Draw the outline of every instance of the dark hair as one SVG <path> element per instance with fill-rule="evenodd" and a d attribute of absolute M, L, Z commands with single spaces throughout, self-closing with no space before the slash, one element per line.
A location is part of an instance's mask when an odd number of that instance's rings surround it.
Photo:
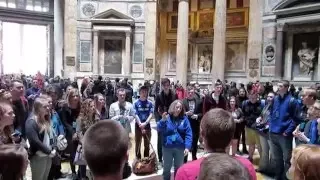
<path fill-rule="evenodd" d="M 0 179 L 5 180 L 21 180 L 21 178 L 25 172 L 22 172 L 25 170 L 27 163 L 27 156 L 28 158 L 27 151 L 20 145 L 13 144 L 10 144 L 6 145 L 1 145 L 0 148 Z"/>
<path fill-rule="evenodd" d="M 230 103 L 231 99 L 234 99 L 235 101 L 235 108 L 237 109 L 239 106 L 239 102 L 237 101 L 239 101 L 237 97 L 233 96 L 230 96 L 229 101 L 228 99 L 227 109 L 230 110 L 231 108 Z"/>
<path fill-rule="evenodd" d="M 139 92 L 143 90 L 149 91 L 147 90 L 149 90 L 148 86 L 144 85 L 145 86 L 141 86 L 139 90 Z"/>
<path fill-rule="evenodd" d="M 84 136 L 84 141 L 83 145 L 84 151 L 84 156 L 90 169 L 94 176 L 101 176 L 112 175 L 120 172 L 126 160 L 127 153 L 129 146 L 129 136 L 125 129 L 118 122 L 111 120 L 103 120 L 91 126 L 86 132 Z"/>
<path fill-rule="evenodd" d="M 238 160 L 235 158 L 227 154 L 221 153 L 214 153 L 204 159 L 201 164 L 200 169 L 198 180 L 250 180 L 251 178 L 249 173 L 245 166 Z"/>
<path fill-rule="evenodd" d="M 170 84 L 170 80 L 167 78 L 162 78 L 161 83 L 161 85 L 165 85 L 163 84 L 168 83 Z"/>
<path fill-rule="evenodd" d="M 200 124 L 201 136 L 206 143 L 206 144 L 209 149 L 210 150 L 214 152 L 225 152 L 226 147 L 228 146 L 234 135 L 236 125 L 231 115 L 228 111 L 218 108 L 214 109 L 212 109 L 205 114 L 202 119 Z"/>
<path fill-rule="evenodd" d="M 290 86 L 290 82 L 287 80 L 281 80 L 280 83 L 282 83 L 284 87 L 288 88 Z"/>
<path fill-rule="evenodd" d="M 118 94 L 120 92 L 125 92 L 126 94 L 126 90 L 123 88 L 119 88 L 116 90 L 116 94 Z"/>

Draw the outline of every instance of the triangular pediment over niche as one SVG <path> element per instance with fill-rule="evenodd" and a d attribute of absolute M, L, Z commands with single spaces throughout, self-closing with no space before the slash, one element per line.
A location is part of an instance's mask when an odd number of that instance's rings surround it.
<path fill-rule="evenodd" d="M 93 19 L 116 19 L 123 20 L 127 19 L 131 20 L 132 18 L 120 12 L 113 9 L 110 9 L 95 15 L 90 18 Z"/>
<path fill-rule="evenodd" d="M 295 8 L 304 7 L 310 5 L 319 4 L 320 2 L 320 0 L 284 0 L 279 3 L 279 4 L 275 6 L 273 10 L 276 11 L 288 9 Z"/>

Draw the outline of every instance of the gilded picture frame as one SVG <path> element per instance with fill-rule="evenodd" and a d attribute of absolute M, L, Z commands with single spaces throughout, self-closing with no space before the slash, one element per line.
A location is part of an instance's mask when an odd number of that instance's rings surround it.
<path fill-rule="evenodd" d="M 168 13 L 167 20 L 167 32 L 177 32 L 178 24 L 178 13 Z M 189 15 L 189 28 L 190 30 L 194 30 L 195 13 L 194 12 L 190 12 Z"/>
<path fill-rule="evenodd" d="M 239 28 L 248 28 L 249 22 L 249 9 L 247 8 L 242 8 L 240 9 L 231 9 L 227 11 L 227 18 L 226 25 L 228 29 Z"/>
<path fill-rule="evenodd" d="M 202 11 L 198 11 L 197 14 L 197 20 L 196 29 L 199 30 L 209 30 L 214 28 L 214 15 L 215 11 L 213 10 L 204 10 Z"/>

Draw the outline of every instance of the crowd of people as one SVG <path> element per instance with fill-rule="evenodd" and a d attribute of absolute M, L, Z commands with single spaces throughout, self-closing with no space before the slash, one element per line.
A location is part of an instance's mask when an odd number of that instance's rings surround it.
<path fill-rule="evenodd" d="M 185 88 L 178 82 L 174 84 L 164 77 L 161 82 L 147 81 L 135 90 L 128 79 L 105 80 L 100 76 L 96 79 L 85 77 L 79 87 L 77 81 L 64 80 L 59 78 L 49 79 L 39 74 L 32 78 L 9 76 L 2 78 L 0 94 L 0 180 L 20 180 L 24 178 L 26 169 L 30 165 L 33 180 L 51 180 L 67 176 L 61 170 L 61 161 L 63 157 L 69 161 L 73 179 L 88 180 L 87 165 L 93 177 L 98 180 L 128 178 L 132 172 L 127 152 L 131 147 L 129 135 L 132 134 L 131 124 L 135 123 L 134 134 L 135 158 L 140 159 L 150 155 L 151 124 L 155 118 L 157 134 L 157 149 L 158 169 L 163 169 L 163 180 L 170 180 L 172 166 L 174 170 L 174 178 L 178 180 L 213 180 L 226 179 L 257 180 L 256 171 L 279 180 L 292 179 L 296 180 L 311 179 L 320 179 L 320 175 L 317 171 L 320 167 L 320 117 L 319 84 L 297 89 L 286 80 L 279 81 L 275 87 L 270 83 L 257 82 L 239 85 L 218 80 L 213 85 L 213 90 L 201 89 L 200 83 L 188 83 Z M 255 169 L 253 163 L 256 148 L 260 154 L 259 168 Z M 205 157 L 199 157 L 197 152 L 200 145 L 204 147 L 206 153 Z M 142 138 L 144 142 L 143 152 L 141 152 Z M 241 154 L 248 154 L 248 158 L 243 158 Z M 294 149 L 293 140 L 298 147 Z M 189 153 L 192 161 L 188 162 Z"/>

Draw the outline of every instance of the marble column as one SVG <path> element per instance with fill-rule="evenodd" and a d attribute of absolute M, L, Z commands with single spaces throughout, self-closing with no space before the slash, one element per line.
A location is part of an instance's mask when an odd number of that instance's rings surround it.
<path fill-rule="evenodd" d="M 131 74 L 131 63 L 132 65 L 131 58 L 131 32 L 126 32 L 125 50 L 125 55 L 126 59 L 125 60 L 122 64 L 123 64 L 123 75 L 126 76 L 130 76 Z"/>
<path fill-rule="evenodd" d="M 63 63 L 63 56 L 64 28 L 63 26 L 64 22 L 63 7 L 62 2 L 64 2 L 65 1 L 58 0 L 54 0 L 54 76 L 60 76 L 62 75 Z"/>
<path fill-rule="evenodd" d="M 283 77 L 283 70 L 284 60 L 283 53 L 283 46 L 284 32 L 285 24 L 278 24 L 277 27 L 276 47 L 276 51 L 275 68 L 275 78 L 280 79 L 284 78 Z"/>
<path fill-rule="evenodd" d="M 214 83 L 217 79 L 224 80 L 225 70 L 225 59 L 226 55 L 225 51 L 226 47 L 226 21 L 227 1 L 225 0 L 218 0 L 216 1 L 215 10 L 214 31 L 213 49 L 212 64 L 212 80 Z"/>
<path fill-rule="evenodd" d="M 99 75 L 99 31 L 94 31 L 93 34 L 93 60 L 92 64 L 93 62 L 92 68 L 93 66 L 93 74 L 97 75 L 98 73 Z"/>
<path fill-rule="evenodd" d="M 189 15 L 189 4 L 188 0 L 179 0 L 178 13 L 178 23 L 177 36 L 177 40 L 176 69 L 176 74 L 177 80 L 179 80 L 181 84 L 185 87 L 187 83 L 187 71 L 188 51 L 188 25 L 189 19 L 188 21 Z"/>

